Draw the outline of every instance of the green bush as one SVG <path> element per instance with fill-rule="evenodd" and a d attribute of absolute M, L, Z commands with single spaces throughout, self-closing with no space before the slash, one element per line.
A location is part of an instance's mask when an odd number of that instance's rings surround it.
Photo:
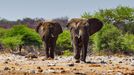
<path fill-rule="evenodd" d="M 70 32 L 68 30 L 64 30 L 63 33 L 60 34 L 57 40 L 57 48 L 61 50 L 65 50 L 70 49 L 71 51 L 72 48 L 71 43 L 71 39 Z"/>
<path fill-rule="evenodd" d="M 125 34 L 123 38 L 123 42 L 122 43 L 124 44 L 123 48 L 127 49 L 125 50 L 133 51 L 134 53 L 134 35 L 132 34 L 127 34 L 129 33 Z"/>
<path fill-rule="evenodd" d="M 74 53 L 68 50 L 65 50 L 63 56 L 72 56 L 73 54 Z"/>
<path fill-rule="evenodd" d="M 0 38 L 3 38 L 4 37 L 6 32 L 7 32 L 7 30 L 3 28 L 0 28 Z"/>
<path fill-rule="evenodd" d="M 96 34 L 93 36 L 92 37 L 93 45 L 93 49 L 98 51 L 103 50 L 110 50 L 112 52 L 116 52 L 118 50 L 122 50 L 122 35 L 121 31 L 117 29 L 117 28 L 110 24 L 105 24 L 107 25 L 104 25 L 102 29 Z"/>
<path fill-rule="evenodd" d="M 39 47 L 41 46 L 42 42 L 41 38 L 39 36 L 35 31 L 35 30 L 32 29 L 27 27 L 26 25 L 17 25 L 15 26 L 14 26 L 10 29 L 6 30 L 5 34 L 4 32 L 4 37 L 2 38 L 0 38 L 1 43 L 6 47 L 10 47 L 11 49 L 16 48 L 16 47 L 21 45 L 22 46 L 28 45 L 27 46 L 33 45 Z"/>
<path fill-rule="evenodd" d="M 14 49 L 18 46 L 22 44 L 24 42 L 21 40 L 21 36 L 16 36 L 14 37 L 9 37 L 1 39 L 1 43 L 7 48 L 11 48 L 13 50 Z"/>
<path fill-rule="evenodd" d="M 8 34 L 10 34 L 7 36 L 17 36 L 17 35 L 22 37 L 21 41 L 22 40 L 23 41 L 23 45 L 29 45 L 40 46 L 42 43 L 41 39 L 37 33 L 36 34 L 35 30 L 32 29 L 27 27 L 28 26 L 22 25 L 17 25 L 19 26 L 15 26 L 11 28 Z"/>

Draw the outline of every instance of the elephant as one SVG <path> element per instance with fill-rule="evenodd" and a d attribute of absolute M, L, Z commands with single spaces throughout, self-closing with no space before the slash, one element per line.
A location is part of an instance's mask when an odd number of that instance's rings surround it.
<path fill-rule="evenodd" d="M 36 28 L 36 32 L 39 33 L 40 36 L 43 42 L 45 49 L 45 53 L 47 60 L 49 58 L 54 59 L 54 54 L 56 43 L 56 41 L 58 37 L 58 35 L 62 33 L 63 31 L 60 24 L 56 22 L 50 21 L 51 22 L 46 22 L 40 21 L 42 22 L 39 22 L 38 26 Z"/>
<path fill-rule="evenodd" d="M 76 63 L 77 63 L 81 62 L 86 63 L 87 49 L 88 45 L 89 37 L 90 36 L 99 31 L 103 26 L 103 22 L 96 18 L 85 19 L 81 18 L 74 18 L 72 19 L 68 22 L 66 26 L 67 26 L 67 27 L 70 31 L 72 43 L 73 48 L 74 52 L 74 58 Z"/>

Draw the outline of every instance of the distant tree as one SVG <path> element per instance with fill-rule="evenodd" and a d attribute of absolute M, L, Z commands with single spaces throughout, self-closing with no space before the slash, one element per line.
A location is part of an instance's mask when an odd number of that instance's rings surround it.
<path fill-rule="evenodd" d="M 64 30 L 66 27 L 66 25 L 68 21 L 68 17 L 60 17 L 62 18 L 58 18 L 51 20 L 54 21 L 55 21 L 59 23 L 62 27 Z"/>
<path fill-rule="evenodd" d="M 6 28 L 10 28 L 15 25 L 19 25 L 24 24 L 28 25 L 28 27 L 32 28 L 36 28 L 38 20 L 39 21 L 45 20 L 42 18 L 34 18 L 36 19 L 29 18 L 25 18 L 21 19 L 23 20 L 19 19 L 15 21 L 10 21 L 6 19 L 2 18 L 0 20 L 0 27 Z"/>
<path fill-rule="evenodd" d="M 82 13 L 84 14 L 80 16 L 83 18 L 97 18 L 101 20 L 102 22 L 103 20 L 104 25 L 102 29 L 98 32 L 89 38 L 90 40 L 91 49 L 96 51 L 100 51 L 102 50 L 104 52 L 108 52 L 108 51 L 113 52 L 124 51 L 133 51 L 134 53 L 134 46 L 133 42 L 134 37 L 133 33 L 134 35 L 134 8 L 132 8 L 125 6 L 118 6 L 118 7 L 110 9 L 102 9 L 96 12 L 92 15 L 91 16 L 88 12 Z M 104 50 L 108 50 L 106 51 Z"/>
<path fill-rule="evenodd" d="M 92 17 L 92 14 L 91 16 L 89 12 L 85 12 L 80 16 L 83 18 L 87 18 L 87 19 Z"/>
<path fill-rule="evenodd" d="M 95 13 L 92 17 L 98 18 L 104 22 L 105 23 L 111 23 L 117 27 L 125 32 L 133 33 L 134 35 L 134 31 L 131 29 L 134 29 L 134 8 L 132 8 L 125 6 L 118 6 L 117 8 L 111 9 L 102 9 L 97 12 L 95 12 Z M 91 15 L 87 12 L 85 13 L 80 17 L 85 18 L 90 18 Z"/>

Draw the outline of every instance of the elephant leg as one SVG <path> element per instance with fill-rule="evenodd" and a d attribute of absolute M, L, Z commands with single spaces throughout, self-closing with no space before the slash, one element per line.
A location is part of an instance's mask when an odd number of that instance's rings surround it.
<path fill-rule="evenodd" d="M 73 38 L 73 43 L 74 53 L 74 57 L 76 60 L 76 62 L 79 61 L 80 57 L 80 50 L 78 44 L 78 39 L 77 36 L 74 40 Z"/>
<path fill-rule="evenodd" d="M 84 62 L 86 62 L 87 50 L 88 42 L 88 38 L 84 38 L 83 41 L 82 50 L 81 55 L 81 59 L 80 60 Z"/>
<path fill-rule="evenodd" d="M 47 40 L 45 43 L 44 41 L 45 52 L 46 58 L 49 58 L 49 48 Z"/>
<path fill-rule="evenodd" d="M 55 38 L 51 38 L 50 45 L 51 45 L 50 50 L 50 57 L 53 58 L 54 58 L 54 54 L 55 50 L 56 42 L 57 37 L 53 37 Z"/>

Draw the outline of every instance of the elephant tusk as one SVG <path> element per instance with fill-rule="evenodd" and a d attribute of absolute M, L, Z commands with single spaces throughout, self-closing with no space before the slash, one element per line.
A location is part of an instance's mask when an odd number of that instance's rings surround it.
<path fill-rule="evenodd" d="M 51 33 L 51 37 L 54 37 L 53 33 L 52 35 Z"/>
<path fill-rule="evenodd" d="M 80 35 L 77 37 L 80 38 Z"/>

